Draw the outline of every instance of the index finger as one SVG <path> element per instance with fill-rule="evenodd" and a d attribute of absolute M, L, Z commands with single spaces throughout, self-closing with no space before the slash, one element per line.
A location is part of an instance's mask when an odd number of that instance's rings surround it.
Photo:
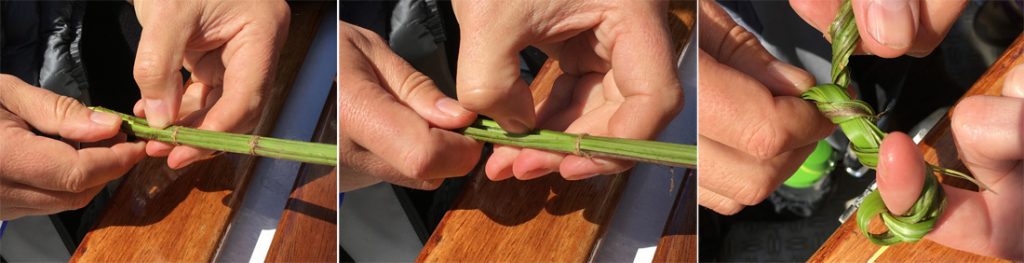
<path fill-rule="evenodd" d="M 773 97 L 768 89 L 752 78 L 718 62 L 708 54 L 700 50 L 698 62 L 701 69 L 698 88 L 701 97 L 698 101 L 698 131 L 700 135 L 747 153 L 761 160 L 766 160 L 791 150 L 814 143 L 832 132 L 834 125 L 820 113 L 814 105 L 797 97 L 785 96 Z"/>

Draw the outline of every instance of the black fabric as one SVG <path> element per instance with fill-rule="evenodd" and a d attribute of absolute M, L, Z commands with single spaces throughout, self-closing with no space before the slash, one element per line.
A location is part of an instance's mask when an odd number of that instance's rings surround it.
<path fill-rule="evenodd" d="M 141 98 L 138 85 L 134 82 L 133 71 L 134 60 L 142 29 L 138 22 L 134 12 L 134 8 L 128 3 L 120 1 L 89 1 L 88 5 L 89 11 L 85 18 L 85 29 L 82 42 L 83 52 L 83 61 L 87 70 L 87 75 L 90 81 L 92 95 L 91 99 L 93 105 L 99 105 L 122 112 L 131 112 L 135 102 Z"/>
<path fill-rule="evenodd" d="M 38 86 L 39 69 L 42 63 L 41 53 L 43 45 L 40 35 L 39 22 L 39 6 L 36 2 L 24 1 L 1 1 L 0 6 L 2 25 L 3 33 L 0 37 L 0 48 L 2 48 L 2 58 L 0 58 L 0 72 L 13 75 L 29 84 Z"/>
<path fill-rule="evenodd" d="M 135 17 L 133 9 L 128 3 L 120 1 L 2 1 L 0 7 L 3 13 L 2 24 L 0 72 L 14 75 L 32 85 L 42 87 L 59 94 L 75 98 L 86 104 L 102 106 L 129 113 L 140 96 L 132 75 L 134 56 L 141 29 Z M 102 190 L 85 208 L 58 213 L 50 217 L 68 249 L 72 252 L 96 222 L 110 194 Z"/>
<path fill-rule="evenodd" d="M 47 89 L 59 94 L 85 101 L 88 101 L 88 85 L 85 74 L 85 70 L 81 63 L 80 44 L 82 32 L 82 22 L 85 12 L 85 3 L 81 1 L 4 1 L 1 8 L 3 13 L 2 58 L 0 62 L 0 72 L 15 75 L 27 83 Z"/>

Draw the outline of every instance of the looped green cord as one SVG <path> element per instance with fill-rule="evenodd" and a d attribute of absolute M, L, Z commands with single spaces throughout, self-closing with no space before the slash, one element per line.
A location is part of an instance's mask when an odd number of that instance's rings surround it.
<path fill-rule="evenodd" d="M 877 117 L 871 107 L 862 101 L 851 99 L 845 89 L 850 83 L 849 72 L 847 64 L 859 40 L 859 35 L 849 0 L 844 0 L 830 28 L 830 34 L 833 44 L 832 51 L 833 55 L 832 80 L 834 84 L 819 85 L 802 94 L 802 98 L 815 102 L 818 109 L 835 124 L 839 125 L 850 141 L 850 148 L 862 164 L 873 169 L 877 167 L 879 150 L 885 134 L 875 124 Z M 913 242 L 919 240 L 934 228 L 935 222 L 945 206 L 945 194 L 935 176 L 936 172 L 968 180 L 983 189 L 989 189 L 984 184 L 959 171 L 927 164 L 924 187 L 921 194 L 911 209 L 904 215 L 892 215 L 883 202 L 877 189 L 873 191 L 863 200 L 857 214 L 857 223 L 864 235 L 875 244 L 886 246 L 902 242 Z M 869 222 L 880 215 L 888 230 L 879 234 L 873 234 L 868 231 Z"/>
<path fill-rule="evenodd" d="M 902 242 L 916 242 L 933 229 L 938 218 L 945 207 L 946 201 L 942 187 L 938 183 L 935 176 L 926 176 L 921 195 L 904 216 L 895 216 L 889 213 L 880 195 L 879 191 L 875 190 L 865 197 L 857 213 L 857 225 L 869 239 L 876 244 L 886 246 Z M 880 234 L 875 234 L 868 232 L 870 221 L 880 215 L 888 230 Z"/>

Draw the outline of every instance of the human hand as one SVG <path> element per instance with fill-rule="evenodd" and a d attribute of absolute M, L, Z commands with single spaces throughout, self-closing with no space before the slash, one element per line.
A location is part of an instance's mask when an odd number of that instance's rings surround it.
<path fill-rule="evenodd" d="M 14 76 L 3 74 L 0 78 L 0 219 L 9 220 L 30 215 L 43 215 L 84 207 L 110 181 L 122 176 L 136 163 L 144 157 L 144 144 L 124 142 L 125 136 L 118 133 L 121 122 L 120 118 L 111 114 L 92 111 L 71 98 L 58 95 L 29 85 Z M 103 140 L 113 140 L 119 142 L 109 147 L 94 147 L 77 149 L 62 141 L 34 134 L 33 129 L 52 135 L 59 135 L 65 139 L 80 142 L 97 142 Z"/>
<path fill-rule="evenodd" d="M 921 58 L 931 53 L 943 39 L 966 5 L 967 0 L 850 0 L 860 36 L 859 47 L 855 53 L 862 54 L 871 54 L 886 58 L 898 57 L 904 54 Z M 812 26 L 827 35 L 831 24 L 840 6 L 841 0 L 789 0 L 795 12 Z"/>
<path fill-rule="evenodd" d="M 461 33 L 457 80 L 459 99 L 466 108 L 492 118 L 509 132 L 522 133 L 538 128 L 593 135 L 640 139 L 654 138 L 681 109 L 682 90 L 676 72 L 666 23 L 667 1 L 536 1 L 453 1 L 453 8 L 460 25 Z M 487 176 L 493 180 L 503 180 L 514 176 L 519 179 L 531 179 L 556 171 L 568 179 L 582 179 L 597 175 L 621 172 L 632 166 L 633 162 L 604 158 L 592 158 L 505 146 L 496 146 L 485 167 Z M 539 48 L 551 58 L 558 60 L 564 74 L 556 81 L 549 97 L 535 106 L 530 90 L 520 75 L 518 52 L 530 45 Z"/>
<path fill-rule="evenodd" d="M 952 116 L 952 127 L 960 158 L 977 179 L 990 187 L 993 191 L 975 192 L 952 187 L 943 186 L 946 194 L 947 204 L 934 229 L 925 238 L 956 249 L 1018 261 L 1024 260 L 1024 217 L 1024 148 L 1024 66 L 1018 66 L 1005 79 L 1002 97 L 984 96 L 967 97 L 956 106 Z M 877 182 L 882 199 L 891 212 L 898 215 L 906 212 L 918 198 L 924 183 L 924 161 L 918 147 L 903 133 L 894 132 L 886 136 L 880 150 L 880 160 L 877 172 Z"/>
<path fill-rule="evenodd" d="M 755 36 L 736 24 L 728 14 L 714 1 L 702 0 L 698 19 L 701 26 L 698 60 L 699 71 L 698 130 L 698 173 L 700 177 L 698 188 L 698 203 L 722 214 L 735 214 L 747 206 L 759 203 L 792 174 L 813 150 L 817 141 L 831 134 L 834 129 L 832 123 L 821 115 L 814 105 L 801 99 L 799 95 L 814 85 L 814 78 L 803 70 L 777 60 L 762 47 Z"/>
<path fill-rule="evenodd" d="M 455 100 L 447 97 L 439 91 L 431 79 L 416 70 L 400 57 L 393 53 L 388 45 L 375 33 L 341 21 L 339 41 L 339 120 L 340 126 L 339 135 L 341 191 L 353 190 L 382 180 L 403 186 L 420 189 L 436 189 L 444 178 L 462 176 L 471 171 L 480 157 L 483 144 L 448 129 L 464 128 L 475 120 L 476 114 L 465 109 Z"/>
<path fill-rule="evenodd" d="M 134 5 L 139 21 L 143 28 L 134 67 L 134 75 L 141 91 L 142 99 L 135 105 L 134 114 L 147 118 L 151 126 L 162 128 L 172 124 L 190 126 L 206 130 L 248 133 L 255 127 L 256 119 L 262 108 L 263 97 L 274 78 L 278 52 L 284 42 L 289 21 L 289 8 L 284 1 L 271 0 L 255 1 L 223 0 L 174 1 L 135 0 Z M 151 140 L 145 149 L 150 156 L 167 156 L 168 167 L 181 168 L 210 155 L 212 151 L 186 146 L 176 146 Z M 184 88 L 180 71 L 182 65 L 191 72 L 191 84 Z"/>

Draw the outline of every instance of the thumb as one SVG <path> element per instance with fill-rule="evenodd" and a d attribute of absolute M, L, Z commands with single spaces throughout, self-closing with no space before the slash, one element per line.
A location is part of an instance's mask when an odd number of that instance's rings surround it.
<path fill-rule="evenodd" d="M 122 120 L 114 114 L 92 111 L 72 98 L 55 94 L 46 90 L 29 85 L 16 77 L 7 74 L 0 76 L 0 105 L 24 120 L 35 129 L 47 134 L 57 134 L 64 138 L 82 142 L 92 142 L 110 138 L 117 134 Z"/>
<path fill-rule="evenodd" d="M 865 51 L 883 57 L 890 58 L 902 55 L 909 51 L 917 38 L 920 22 L 920 0 L 853 0 L 851 4 L 856 18 L 856 22 L 861 36 L 861 44 Z"/>
<path fill-rule="evenodd" d="M 510 40 L 507 34 L 493 29 L 483 29 L 479 19 L 472 21 L 466 21 L 463 27 L 457 67 L 457 86 L 459 101 L 468 109 L 494 119 L 502 128 L 515 133 L 524 133 L 536 127 L 536 116 L 532 95 L 525 81 L 520 78 L 518 51 L 523 47 Z"/>
<path fill-rule="evenodd" d="M 925 176 L 925 167 L 923 158 L 918 148 L 906 134 L 894 131 L 886 136 L 881 145 L 879 162 L 877 170 L 877 182 L 880 194 L 886 206 L 893 214 L 898 215 L 904 214 L 911 208 L 918 198 L 923 188 Z"/>
<path fill-rule="evenodd" d="M 718 3 L 711 1 L 701 1 L 699 17 L 700 21 L 699 40 L 700 49 L 708 53 L 720 62 L 751 76 L 771 90 L 772 94 L 778 96 L 798 96 L 815 84 L 815 80 L 811 74 L 797 67 L 778 60 L 761 45 L 756 36 L 737 24 L 732 18 Z"/>
<path fill-rule="evenodd" d="M 145 24 L 141 35 L 134 65 L 133 74 L 139 88 L 145 107 L 145 115 L 151 127 L 162 128 L 167 127 L 176 120 L 181 101 L 181 96 L 184 91 L 181 70 L 186 43 L 190 35 L 191 29 L 179 27 L 190 24 L 179 21 L 161 21 L 157 23 Z M 149 17 L 166 17 L 174 19 L 182 16 L 167 12 L 176 12 L 170 8 L 155 8 L 139 11 L 143 12 L 156 12 Z"/>

